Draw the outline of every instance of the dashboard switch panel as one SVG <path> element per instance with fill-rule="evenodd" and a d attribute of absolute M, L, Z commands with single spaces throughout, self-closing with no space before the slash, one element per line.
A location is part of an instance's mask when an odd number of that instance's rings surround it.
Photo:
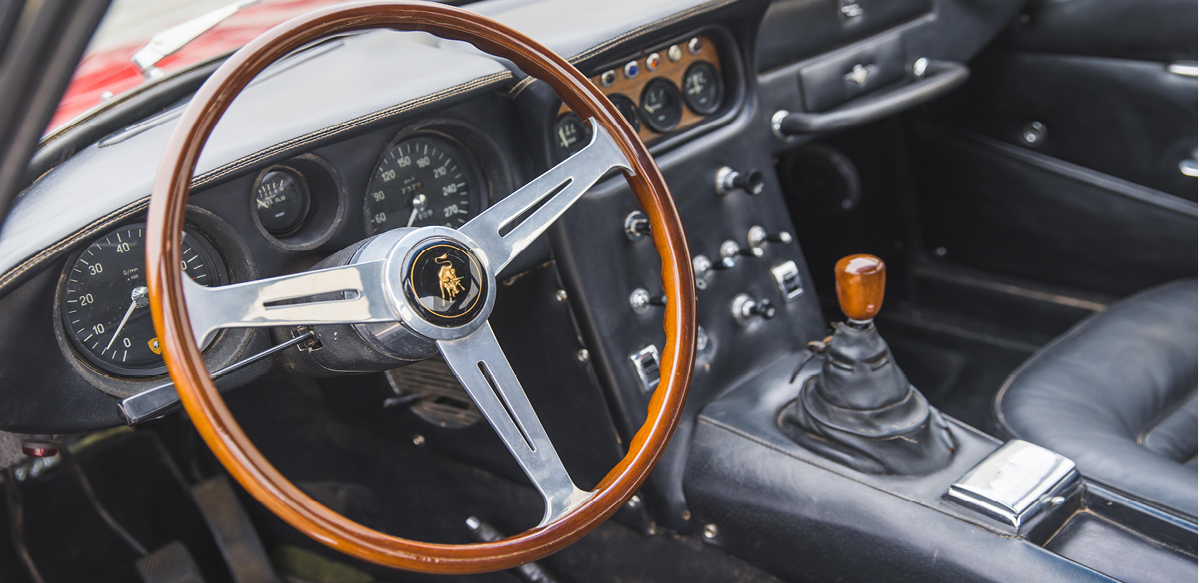
<path fill-rule="evenodd" d="M 773 267 L 771 271 L 774 280 L 781 294 L 787 303 L 803 295 L 803 289 L 799 269 L 794 261 L 790 260 Z"/>
<path fill-rule="evenodd" d="M 643 389 L 644 393 L 652 393 L 656 388 L 660 381 L 659 358 L 659 352 L 655 345 L 651 344 L 640 350 L 631 354 L 629 358 L 632 362 Z"/>

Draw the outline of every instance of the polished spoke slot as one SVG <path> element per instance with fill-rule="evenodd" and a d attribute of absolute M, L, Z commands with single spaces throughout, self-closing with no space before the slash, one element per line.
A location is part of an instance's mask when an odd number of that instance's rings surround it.
<path fill-rule="evenodd" d="M 530 206 L 501 226 L 498 232 L 499 236 L 503 238 L 507 236 L 520 225 L 532 216 L 536 211 L 540 209 L 555 196 L 564 190 L 573 182 L 574 178 L 568 177 L 565 182 L 555 187 L 548 193 L 533 202 Z"/>
<path fill-rule="evenodd" d="M 203 287 L 184 278 L 184 290 L 197 342 L 203 343 L 204 339 L 221 328 L 359 323 L 397 320 L 384 296 L 384 261 L 377 261 L 312 271 L 220 287 Z"/>
<path fill-rule="evenodd" d="M 494 272 L 498 272 L 538 237 L 591 187 L 612 169 L 617 168 L 633 173 L 626 158 L 609 133 L 592 119 L 593 137 L 589 145 L 499 202 L 459 229 L 475 241 L 483 250 Z"/>
<path fill-rule="evenodd" d="M 480 361 L 478 366 L 488 384 L 504 408 L 509 417 L 520 433 L 531 452 L 536 452 L 537 449 L 527 431 L 522 425 L 513 410 L 511 405 L 503 393 L 491 372 L 487 367 L 486 362 Z"/>
<path fill-rule="evenodd" d="M 481 328 L 463 339 L 438 341 L 439 347 L 446 361 L 461 383 L 545 500 L 545 512 L 541 524 L 547 524 L 587 500 L 592 495 L 576 487 L 572 481 L 498 343 L 489 324 L 485 323 Z"/>

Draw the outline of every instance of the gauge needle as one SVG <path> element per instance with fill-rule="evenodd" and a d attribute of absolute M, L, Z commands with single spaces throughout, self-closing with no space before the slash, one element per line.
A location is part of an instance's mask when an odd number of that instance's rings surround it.
<path fill-rule="evenodd" d="M 128 308 L 118 327 L 104 350 L 105 353 L 113 344 L 131 315 L 139 303 L 135 299 Z"/>
<path fill-rule="evenodd" d="M 149 304 L 148 293 L 148 289 L 144 286 L 138 286 L 133 289 L 131 293 L 132 302 L 103 352 L 105 352 L 110 348 L 117 338 L 133 312 L 136 308 L 145 306 Z"/>
<path fill-rule="evenodd" d="M 414 208 L 407 223 L 406 227 L 412 227 L 418 215 L 420 208 Z"/>

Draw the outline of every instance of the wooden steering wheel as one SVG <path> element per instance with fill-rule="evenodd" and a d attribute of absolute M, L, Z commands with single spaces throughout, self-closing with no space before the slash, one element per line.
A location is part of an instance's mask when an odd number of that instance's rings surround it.
<path fill-rule="evenodd" d="M 510 568 L 546 556 L 576 541 L 614 513 L 643 483 L 664 452 L 679 420 L 691 379 L 696 335 L 695 284 L 683 228 L 663 177 L 643 143 L 606 96 L 567 61 L 525 35 L 482 16 L 453 7 L 421 2 L 354 3 L 320 10 L 277 26 L 236 52 L 199 88 L 167 145 L 155 182 L 148 213 L 147 278 L 151 309 L 167 366 L 187 413 L 214 454 L 249 493 L 289 524 L 334 549 L 380 565 L 430 573 L 474 573 Z M 376 28 L 428 32 L 446 39 L 465 41 L 488 53 L 511 60 L 525 72 L 549 84 L 570 107 L 593 125 L 593 139 L 588 146 L 457 229 L 434 227 L 396 229 L 372 238 L 349 265 L 208 289 L 181 277 L 181 239 L 186 203 L 197 160 L 211 132 L 234 98 L 269 64 L 304 45 L 335 34 Z M 274 468 L 250 442 L 215 389 L 197 344 L 221 328 L 309 325 L 399 321 L 421 337 L 435 341 L 447 362 L 544 498 L 545 514 L 538 527 L 497 542 L 458 545 L 425 543 L 390 536 L 350 521 L 311 499 Z M 495 276 L 606 173 L 618 167 L 650 220 L 654 245 L 662 260 L 661 280 L 667 300 L 664 318 L 666 341 L 661 364 L 662 380 L 650 402 L 647 420 L 631 442 L 627 454 L 590 493 L 578 489 L 568 475 L 486 321 L 495 298 Z M 301 298 L 340 293 L 341 300 L 304 303 Z"/>

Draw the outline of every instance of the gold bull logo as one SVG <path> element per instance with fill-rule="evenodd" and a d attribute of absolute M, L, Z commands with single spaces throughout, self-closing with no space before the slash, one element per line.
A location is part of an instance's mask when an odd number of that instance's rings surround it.
<path fill-rule="evenodd" d="M 435 263 L 441 266 L 438 272 L 439 283 L 442 299 L 445 301 L 452 301 L 458 293 L 465 290 L 461 283 L 462 277 L 457 276 L 456 272 L 447 253 L 435 258 Z"/>

